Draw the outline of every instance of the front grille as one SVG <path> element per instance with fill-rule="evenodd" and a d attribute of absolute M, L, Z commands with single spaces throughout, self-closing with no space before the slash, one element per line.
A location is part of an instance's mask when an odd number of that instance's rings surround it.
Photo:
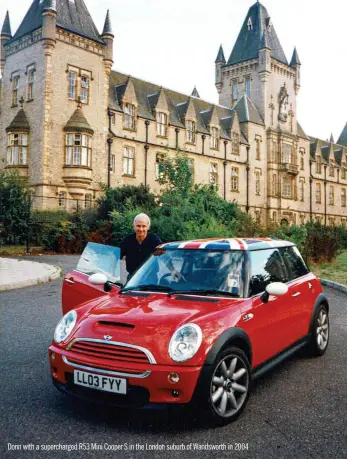
<path fill-rule="evenodd" d="M 110 361 L 110 363 L 131 363 L 142 364 L 155 363 L 153 358 L 151 358 L 151 354 L 147 353 L 139 347 L 132 347 L 126 344 L 113 342 L 109 342 L 102 340 L 96 340 L 78 339 L 69 346 L 69 350 L 81 356 L 91 357 L 97 359 L 101 359 Z"/>

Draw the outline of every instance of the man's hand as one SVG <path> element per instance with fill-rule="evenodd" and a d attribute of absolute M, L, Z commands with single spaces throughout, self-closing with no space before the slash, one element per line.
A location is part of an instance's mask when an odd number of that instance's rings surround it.
<path fill-rule="evenodd" d="M 178 281 L 182 280 L 186 282 L 186 280 L 182 274 L 174 269 L 171 272 L 172 277 L 177 281 Z"/>

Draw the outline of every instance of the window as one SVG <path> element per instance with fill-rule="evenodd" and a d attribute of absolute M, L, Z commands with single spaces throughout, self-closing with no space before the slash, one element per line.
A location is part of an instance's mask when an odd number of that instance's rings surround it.
<path fill-rule="evenodd" d="M 87 104 L 88 104 L 89 100 L 89 78 L 85 75 L 84 74 L 81 78 L 81 82 L 80 99 L 82 103 Z"/>
<path fill-rule="evenodd" d="M 210 128 L 211 136 L 211 148 L 216 149 L 218 149 L 218 139 L 219 141 L 218 134 L 218 129 L 216 127 L 212 127 Z"/>
<path fill-rule="evenodd" d="M 190 143 L 195 143 L 195 122 L 193 121 L 187 120 L 186 123 L 186 141 Z"/>
<path fill-rule="evenodd" d="M 341 178 L 345 180 L 346 178 L 346 169 L 344 166 L 341 170 Z"/>
<path fill-rule="evenodd" d="M 210 176 L 209 180 L 210 184 L 218 185 L 218 165 L 215 163 L 210 163 Z"/>
<path fill-rule="evenodd" d="M 277 143 L 278 142 L 274 141 L 272 143 L 272 162 L 276 163 L 278 162 L 277 147 Z"/>
<path fill-rule="evenodd" d="M 280 248 L 279 250 L 282 256 L 287 272 L 289 281 L 296 279 L 307 274 L 308 274 L 309 270 L 306 265 L 301 255 L 296 247 L 287 247 L 285 248 Z"/>
<path fill-rule="evenodd" d="M 232 89 L 233 99 L 233 103 L 237 101 L 238 99 L 238 80 L 232 80 Z"/>
<path fill-rule="evenodd" d="M 91 151 L 92 153 L 91 144 L 91 136 L 86 134 L 76 134 L 70 133 L 66 135 L 66 166 L 78 166 L 91 167 Z"/>
<path fill-rule="evenodd" d="M 329 224 L 330 226 L 334 226 L 335 224 L 335 217 L 329 217 Z"/>
<path fill-rule="evenodd" d="M 272 215 L 272 219 L 275 224 L 277 221 L 277 212 L 274 211 Z"/>
<path fill-rule="evenodd" d="M 124 109 L 124 126 L 126 129 L 130 129 L 134 130 L 135 128 L 135 107 L 133 104 L 127 103 L 126 102 Z"/>
<path fill-rule="evenodd" d="M 316 183 L 316 203 L 321 203 L 321 185 L 320 183 Z"/>
<path fill-rule="evenodd" d="M 191 177 L 193 183 L 194 181 L 194 159 L 188 158 L 188 167 L 191 173 Z"/>
<path fill-rule="evenodd" d="M 59 207 L 64 208 L 65 210 L 67 203 L 67 193 L 65 191 L 61 191 L 59 192 L 58 203 Z"/>
<path fill-rule="evenodd" d="M 245 77 L 245 92 L 248 97 L 250 97 L 251 81 L 250 76 L 246 76 L 248 77 Z"/>
<path fill-rule="evenodd" d="M 68 96 L 69 100 L 76 100 L 76 79 L 77 75 L 75 71 L 69 71 L 68 74 L 69 81 L 68 88 Z"/>
<path fill-rule="evenodd" d="M 329 205 L 334 205 L 334 186 L 330 186 L 329 191 Z"/>
<path fill-rule="evenodd" d="M 111 173 L 115 172 L 116 168 L 115 165 L 116 167 L 115 162 L 115 155 L 113 154 L 111 154 L 110 170 L 110 172 L 113 172 Z"/>
<path fill-rule="evenodd" d="M 343 188 L 341 190 L 341 205 L 342 207 L 346 207 L 346 190 L 347 189 Z"/>
<path fill-rule="evenodd" d="M 287 176 L 286 175 L 283 179 L 282 194 L 283 197 L 291 198 L 292 196 L 292 182 L 291 177 Z"/>
<path fill-rule="evenodd" d="M 273 196 L 277 196 L 278 193 L 276 192 L 278 191 L 277 188 L 277 176 L 278 175 L 274 174 L 272 176 L 272 194 Z"/>
<path fill-rule="evenodd" d="M 249 290 L 249 296 L 253 296 L 264 292 L 267 285 L 272 282 L 284 282 L 286 279 L 286 274 L 282 260 L 278 250 L 274 249 L 269 250 L 251 251 L 250 254 L 251 266 Z"/>
<path fill-rule="evenodd" d="M 125 146 L 124 148 L 123 163 L 123 175 L 135 176 L 134 160 L 135 156 L 135 151 L 134 147 Z"/>
<path fill-rule="evenodd" d="M 305 222 L 305 216 L 302 214 L 300 214 L 300 223 L 302 226 Z"/>
<path fill-rule="evenodd" d="M 289 144 L 283 144 L 282 147 L 282 163 L 287 164 L 291 164 L 292 162 L 292 146 Z"/>
<path fill-rule="evenodd" d="M 256 195 L 260 195 L 261 186 L 260 181 L 261 181 L 260 178 L 260 171 L 256 171 L 255 174 L 255 191 Z"/>
<path fill-rule="evenodd" d="M 116 124 L 116 115 L 117 114 L 113 113 L 111 115 L 111 123 L 114 127 Z"/>
<path fill-rule="evenodd" d="M 316 173 L 321 174 L 321 167 L 322 163 L 321 162 L 321 158 L 320 156 L 316 156 Z"/>
<path fill-rule="evenodd" d="M 239 189 L 239 168 L 233 167 L 232 166 L 231 173 L 231 191 L 237 192 Z"/>
<path fill-rule="evenodd" d="M 17 105 L 18 101 L 18 89 L 20 76 L 18 75 L 16 76 L 14 76 L 12 82 L 12 106 L 13 106 Z"/>
<path fill-rule="evenodd" d="M 92 204 L 92 195 L 90 194 L 86 194 L 85 197 L 85 209 L 90 209 Z"/>
<path fill-rule="evenodd" d="M 164 162 L 165 158 L 165 154 L 163 153 L 157 153 L 156 156 L 156 171 L 155 169 L 156 180 L 163 179 L 164 177 L 164 170 L 161 170 L 160 164 Z"/>
<path fill-rule="evenodd" d="M 304 201 L 305 190 L 304 188 L 305 180 L 304 178 L 300 178 L 300 201 Z"/>
<path fill-rule="evenodd" d="M 157 115 L 157 135 L 162 137 L 166 137 L 167 135 L 167 116 L 166 114 L 162 112 L 158 112 Z"/>
<path fill-rule="evenodd" d="M 238 133 L 232 133 L 232 154 L 235 154 L 239 155 L 240 151 L 240 137 Z"/>
<path fill-rule="evenodd" d="M 261 212 L 259 210 L 255 210 L 255 217 L 256 223 L 259 223 L 257 224 L 261 223 Z"/>
<path fill-rule="evenodd" d="M 315 220 L 317 224 L 321 224 L 322 222 L 322 217 L 321 216 L 317 216 L 316 215 Z"/>
<path fill-rule="evenodd" d="M 260 137 L 256 137 L 256 158 L 257 160 L 261 160 L 261 141 Z"/>
<path fill-rule="evenodd" d="M 304 170 L 304 159 L 305 151 L 302 147 L 300 150 L 300 169 L 303 170 Z"/>
<path fill-rule="evenodd" d="M 28 81 L 27 96 L 27 100 L 29 101 L 33 100 L 33 93 L 34 79 L 35 69 L 30 69 L 28 73 Z"/>
<path fill-rule="evenodd" d="M 334 164 L 331 160 L 330 162 L 329 169 L 329 176 L 334 177 L 334 171 L 335 169 Z"/>
<path fill-rule="evenodd" d="M 247 23 L 248 31 L 251 31 L 253 27 L 251 18 L 250 16 Z"/>
<path fill-rule="evenodd" d="M 28 136 L 28 134 L 24 133 L 9 133 L 7 136 L 7 165 L 27 165 Z"/>

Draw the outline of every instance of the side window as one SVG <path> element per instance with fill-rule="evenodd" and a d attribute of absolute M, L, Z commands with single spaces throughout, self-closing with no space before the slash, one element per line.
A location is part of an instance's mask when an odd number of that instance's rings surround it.
<path fill-rule="evenodd" d="M 280 252 L 283 258 L 286 268 L 288 272 L 288 278 L 290 281 L 297 278 L 302 276 L 310 272 L 300 254 L 300 253 L 296 247 L 288 247 L 280 249 Z"/>
<path fill-rule="evenodd" d="M 277 249 L 268 250 L 250 251 L 250 260 L 251 264 L 250 273 L 249 296 L 252 296 L 263 292 L 268 284 L 272 282 L 284 282 L 286 279 L 284 267 L 281 257 Z"/>

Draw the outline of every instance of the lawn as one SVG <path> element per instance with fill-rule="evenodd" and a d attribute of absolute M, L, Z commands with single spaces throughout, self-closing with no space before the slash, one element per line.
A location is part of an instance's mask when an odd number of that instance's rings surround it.
<path fill-rule="evenodd" d="M 319 277 L 322 279 L 334 281 L 347 286 L 347 252 L 346 250 L 341 253 L 338 256 L 332 263 L 324 263 L 320 265 L 310 265 L 311 270 Z"/>

